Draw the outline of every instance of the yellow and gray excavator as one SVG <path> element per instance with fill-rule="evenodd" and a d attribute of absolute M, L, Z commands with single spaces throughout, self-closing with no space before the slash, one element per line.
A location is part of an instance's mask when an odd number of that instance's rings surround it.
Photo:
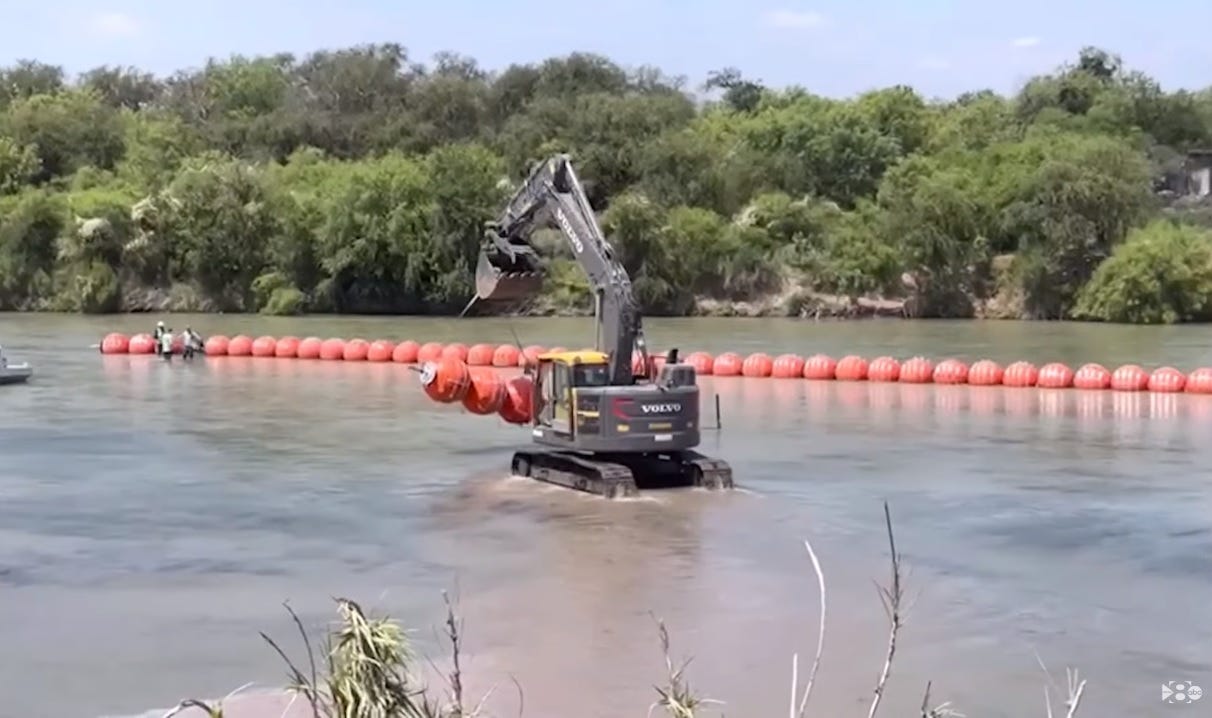
<path fill-rule="evenodd" d="M 590 281 L 594 295 L 597 336 L 595 350 L 540 354 L 533 385 L 531 430 L 536 448 L 517 451 L 512 458 L 512 473 L 608 497 L 635 495 L 640 487 L 698 486 L 715 489 L 733 489 L 732 469 L 725 461 L 704 456 L 693 449 L 700 444 L 700 392 L 694 367 L 679 362 L 676 349 L 669 352 L 666 363 L 655 372 L 645 341 L 641 314 L 629 276 L 602 231 L 567 154 L 537 164 L 496 221 L 489 224 L 476 272 L 476 298 L 487 302 L 520 301 L 540 291 L 547 270 L 530 237 L 539 227 L 553 227 L 563 234 Z M 633 356 L 638 353 L 646 370 L 637 376 L 633 370 Z"/>

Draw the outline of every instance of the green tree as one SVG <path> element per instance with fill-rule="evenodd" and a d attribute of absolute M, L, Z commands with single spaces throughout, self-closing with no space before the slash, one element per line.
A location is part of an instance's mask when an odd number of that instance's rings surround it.
<path fill-rule="evenodd" d="M 160 78 L 137 68 L 102 66 L 69 80 L 57 66 L 26 60 L 0 70 L 0 307 L 94 312 L 168 307 L 293 313 L 331 311 L 440 313 L 457 311 L 468 301 L 483 222 L 500 212 L 512 186 L 552 152 L 569 152 L 646 312 L 682 315 L 708 311 L 781 311 L 802 299 L 819 306 L 840 296 L 904 299 L 917 316 L 1124 317 L 1143 322 L 1158 314 L 1108 311 L 1110 291 L 1132 306 L 1157 305 L 1146 282 L 1101 280 L 1127 238 L 1158 216 L 1212 227 L 1212 204 L 1184 196 L 1189 151 L 1212 145 L 1212 89 L 1169 90 L 1104 49 L 1085 48 L 1070 62 L 1030 80 L 1012 98 L 977 89 L 951 100 L 929 100 L 907 85 L 875 89 L 849 99 L 829 99 L 800 88 L 771 88 L 731 66 L 710 74 L 702 88 L 719 96 L 705 103 L 688 92 L 689 82 L 650 66 L 627 68 L 601 55 L 579 51 L 490 73 L 472 57 L 444 52 L 420 63 L 402 45 L 386 43 L 292 55 L 234 56 Z M 553 261 L 539 311 L 580 311 L 589 305 L 585 277 L 556 231 L 542 230 L 534 240 Z M 1195 303 L 1171 304 L 1161 314 L 1183 322 L 1204 317 Z M 1201 261 L 1196 250 L 1155 239 L 1190 265 Z"/>
<path fill-rule="evenodd" d="M 1135 231 L 1099 266 L 1091 280 L 1080 292 L 1073 314 L 1075 318 L 1113 322 L 1153 324 L 1212 320 L 1212 234 L 1204 230 L 1163 221 L 1157 221 Z"/>

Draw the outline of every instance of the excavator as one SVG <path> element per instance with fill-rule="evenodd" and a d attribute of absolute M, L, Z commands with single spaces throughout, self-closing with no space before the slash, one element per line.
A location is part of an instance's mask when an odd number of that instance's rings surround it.
<path fill-rule="evenodd" d="M 629 276 L 600 227 L 568 155 L 561 154 L 536 164 L 495 222 L 488 223 L 476 271 L 476 302 L 519 302 L 540 292 L 547 269 L 530 237 L 542 226 L 560 230 L 589 279 L 595 301 L 596 346 L 594 350 L 540 354 L 534 372 L 531 427 L 535 448 L 517 451 L 512 458 L 512 474 L 612 498 L 638 495 L 639 488 L 695 486 L 711 489 L 734 488 L 730 464 L 694 451 L 700 442 L 700 392 L 694 367 L 678 361 L 677 349 L 670 351 L 663 366 L 656 369 L 645 340 L 641 314 Z M 633 370 L 633 358 L 637 353 L 645 370 L 638 377 Z"/>

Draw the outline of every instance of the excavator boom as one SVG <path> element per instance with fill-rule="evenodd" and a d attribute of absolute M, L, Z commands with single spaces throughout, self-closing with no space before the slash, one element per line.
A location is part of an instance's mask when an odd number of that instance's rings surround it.
<path fill-rule="evenodd" d="M 540 227 L 547 226 L 559 229 L 570 245 L 575 257 L 587 274 L 592 288 L 599 301 L 599 339 L 610 358 L 611 385 L 632 384 L 632 355 L 638 351 L 647 367 L 649 360 L 640 311 L 633 292 L 630 278 L 602 232 L 587 197 L 567 155 L 558 155 L 535 166 L 497 219 L 487 226 L 484 247 L 477 263 L 476 284 L 477 299 L 485 301 L 516 301 L 536 295 L 541 290 L 547 268 L 530 241 L 531 234 Z"/>

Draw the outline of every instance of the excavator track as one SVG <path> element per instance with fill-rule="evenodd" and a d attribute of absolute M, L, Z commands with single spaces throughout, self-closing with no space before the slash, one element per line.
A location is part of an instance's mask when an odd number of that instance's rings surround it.
<path fill-rule="evenodd" d="M 540 481 L 609 498 L 624 498 L 638 495 L 638 489 L 631 470 L 622 464 L 598 460 L 574 452 L 552 451 L 519 451 L 514 454 L 512 465 L 513 475 L 533 478 Z"/>
<path fill-rule="evenodd" d="M 734 488 L 731 468 L 726 462 L 691 451 L 672 452 L 668 454 L 627 453 L 623 454 L 585 454 L 569 451 L 523 450 L 514 454 L 511 468 L 513 475 L 532 478 L 548 483 L 609 498 L 624 498 L 638 495 L 640 488 L 698 487 L 715 490 L 729 490 Z"/>
<path fill-rule="evenodd" d="M 683 451 L 682 455 L 683 461 L 690 467 L 691 479 L 691 485 L 714 490 L 731 490 L 735 488 L 731 466 L 726 461 L 705 456 L 695 451 Z"/>

